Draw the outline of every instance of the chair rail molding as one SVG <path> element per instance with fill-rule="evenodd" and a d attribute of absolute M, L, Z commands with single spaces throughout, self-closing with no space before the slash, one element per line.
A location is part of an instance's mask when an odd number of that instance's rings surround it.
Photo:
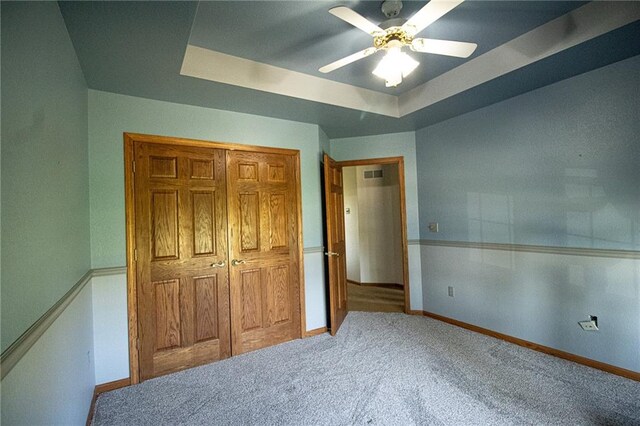
<path fill-rule="evenodd" d="M 65 295 L 61 297 L 58 301 L 1 354 L 0 360 L 1 380 L 19 363 L 22 358 L 72 302 L 90 281 L 93 277 L 117 275 L 126 273 L 126 267 L 112 267 L 108 268 L 89 269 Z"/>
<path fill-rule="evenodd" d="M 480 249 L 524 252 L 556 254 L 596 257 L 631 259 L 640 259 L 640 251 L 630 250 L 605 249 L 570 247 L 547 246 L 520 244 L 498 243 L 456 241 L 423 239 L 418 242 L 423 246 L 437 246 Z"/>

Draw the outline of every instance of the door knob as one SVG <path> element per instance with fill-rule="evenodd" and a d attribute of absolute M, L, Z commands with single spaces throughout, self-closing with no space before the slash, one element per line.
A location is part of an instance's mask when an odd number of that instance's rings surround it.
<path fill-rule="evenodd" d="M 339 255 L 339 253 L 328 251 L 330 252 L 325 252 L 325 255 L 328 256 L 333 256 L 338 257 Z"/>
<path fill-rule="evenodd" d="M 233 259 L 231 262 L 231 265 L 234 266 L 243 265 L 241 264 L 246 264 L 246 261 L 244 260 Z"/>
<path fill-rule="evenodd" d="M 221 268 L 226 266 L 226 262 L 223 260 L 220 261 L 216 263 L 212 263 L 211 266 L 213 268 Z"/>

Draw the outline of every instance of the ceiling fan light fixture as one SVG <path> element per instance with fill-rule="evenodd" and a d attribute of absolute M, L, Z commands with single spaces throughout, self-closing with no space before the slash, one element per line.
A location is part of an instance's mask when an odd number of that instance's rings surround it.
<path fill-rule="evenodd" d="M 387 52 L 372 73 L 378 77 L 384 79 L 386 87 L 395 87 L 402 83 L 403 79 L 413 72 L 419 64 L 419 62 L 410 57 L 407 53 L 401 51 L 401 47 L 389 47 Z"/>
<path fill-rule="evenodd" d="M 466 42 L 420 38 L 413 38 L 419 33 L 465 0 L 431 0 L 406 21 L 401 18 L 396 18 L 402 7 L 402 0 L 385 0 L 382 4 L 381 8 L 388 20 L 379 25 L 373 23 L 358 13 L 346 6 L 338 6 L 329 10 L 330 13 L 373 37 L 373 46 L 319 68 L 319 72 L 326 73 L 330 72 L 364 58 L 382 50 L 387 52 L 372 73 L 378 77 L 384 79 L 387 87 L 397 87 L 420 63 L 401 51 L 404 46 L 415 52 L 450 56 L 462 58 L 468 58 L 475 50 L 478 44 Z"/>

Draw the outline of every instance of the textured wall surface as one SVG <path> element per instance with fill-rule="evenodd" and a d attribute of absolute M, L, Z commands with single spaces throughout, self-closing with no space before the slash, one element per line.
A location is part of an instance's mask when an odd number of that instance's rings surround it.
<path fill-rule="evenodd" d="M 640 56 L 629 59 L 537 90 L 418 131 L 416 137 L 420 199 L 420 236 L 424 239 L 432 239 L 614 249 L 640 249 L 640 119 Z M 427 226 L 432 220 L 440 223 L 440 233 L 428 233 Z"/>
<path fill-rule="evenodd" d="M 419 235 L 418 216 L 418 197 L 416 163 L 416 140 L 414 132 L 398 133 L 331 140 L 331 156 L 338 161 L 354 160 L 400 156 L 404 157 L 406 206 L 407 212 L 407 227 L 408 239 L 417 239 Z"/>
<path fill-rule="evenodd" d="M 640 340 L 640 260 L 554 254 L 437 246 L 422 246 L 424 310 L 460 320 L 509 335 L 631 370 L 640 372 L 640 352 L 637 347 Z M 597 315 L 599 331 L 582 331 L 577 321 L 589 320 L 589 315 Z M 448 286 L 454 287 L 454 297 L 448 297 Z"/>
<path fill-rule="evenodd" d="M 640 57 L 635 57 L 418 131 L 417 138 L 421 239 L 470 242 L 507 243 L 570 247 L 638 250 L 640 246 L 640 126 Z M 463 247 L 442 247 L 422 243 L 423 309 L 537 343 L 640 372 L 640 264 L 639 260 L 544 253 L 533 253 Z M 576 324 L 590 315 L 598 315 L 600 332 L 585 332 Z M 427 228 L 429 222 L 439 222 L 440 233 L 430 233 Z M 454 287 L 454 297 L 448 296 L 448 286 Z"/>
<path fill-rule="evenodd" d="M 308 247 L 322 246 L 320 182 L 318 126 L 231 112 L 158 101 L 89 90 L 89 130 L 90 160 L 92 264 L 93 268 L 121 266 L 125 264 L 124 162 L 123 151 L 123 132 L 141 133 L 164 136 L 171 136 L 223 142 L 295 149 L 300 150 L 301 166 L 304 245 Z"/>
<path fill-rule="evenodd" d="M 321 131 L 318 126 L 225 111 L 169 103 L 89 90 L 89 128 L 90 162 L 92 267 L 97 268 L 125 265 L 124 161 L 123 152 L 123 132 L 141 133 L 263 146 L 295 149 L 300 150 L 302 188 L 303 242 L 305 247 L 322 247 L 322 232 L 319 153 Z M 306 274 L 305 284 L 307 320 L 316 328 L 325 326 L 324 276 Z M 309 261 L 305 255 L 305 268 Z"/>
<path fill-rule="evenodd" d="M 338 161 L 404 156 L 405 180 L 405 188 L 407 223 L 407 236 L 409 241 L 419 239 L 417 170 L 416 155 L 416 143 L 415 132 L 400 133 L 338 139 L 331 139 L 331 156 Z M 421 263 L 419 246 L 410 244 L 408 252 L 410 296 L 410 303 L 411 309 L 422 309 L 422 298 Z"/>
<path fill-rule="evenodd" d="M 2 380 L 1 421 L 2 425 L 82 425 L 86 423 L 95 385 L 94 370 L 92 314 L 92 291 L 91 284 L 87 284 L 84 288 L 14 367 Z"/>
<path fill-rule="evenodd" d="M 93 325 L 95 369 L 95 380 L 97 384 L 101 384 L 129 377 L 129 350 L 127 304 L 127 290 L 126 273 L 93 277 L 91 281 L 93 300 Z"/>
<path fill-rule="evenodd" d="M 57 3 L 51 2 L 32 3 L 2 2 L 2 78 L 1 85 L 2 107 L 2 211 L 1 215 L 2 247 L 1 297 L 2 301 L 2 351 L 6 348 L 68 291 L 90 269 L 89 201 L 87 131 L 87 88 Z"/>
<path fill-rule="evenodd" d="M 358 192 L 356 174 L 357 167 L 345 167 L 343 170 L 343 187 L 344 207 L 350 209 L 350 213 L 345 215 L 345 242 L 347 275 L 347 279 L 361 283 L 360 256 L 359 215 Z"/>
<path fill-rule="evenodd" d="M 323 153 L 331 154 L 330 153 L 330 140 L 326 134 L 321 127 L 318 127 L 319 135 L 320 151 L 319 155 L 322 162 Z"/>
<path fill-rule="evenodd" d="M 392 283 L 401 284 L 403 280 L 402 245 L 400 211 L 400 196 L 398 178 L 398 167 L 394 164 L 386 165 L 362 166 L 356 166 L 356 176 L 358 213 L 358 252 L 360 268 L 360 279 L 355 281 L 366 283 Z M 378 178 L 364 179 L 364 171 L 381 170 L 384 177 Z"/>

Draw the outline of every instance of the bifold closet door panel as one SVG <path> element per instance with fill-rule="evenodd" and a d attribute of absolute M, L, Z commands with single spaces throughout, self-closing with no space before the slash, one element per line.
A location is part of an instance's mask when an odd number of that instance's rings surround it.
<path fill-rule="evenodd" d="M 225 150 L 144 143 L 135 146 L 135 208 L 137 261 L 136 265 L 140 374 L 142 380 L 190 367 L 225 358 L 231 355 L 227 223 L 226 163 Z"/>
<path fill-rule="evenodd" d="M 300 307 L 298 259 L 297 194 L 295 162 L 294 157 L 286 155 L 249 152 L 227 151 L 227 167 L 230 277 L 232 349 L 234 355 L 269 346 L 300 337 Z"/>

